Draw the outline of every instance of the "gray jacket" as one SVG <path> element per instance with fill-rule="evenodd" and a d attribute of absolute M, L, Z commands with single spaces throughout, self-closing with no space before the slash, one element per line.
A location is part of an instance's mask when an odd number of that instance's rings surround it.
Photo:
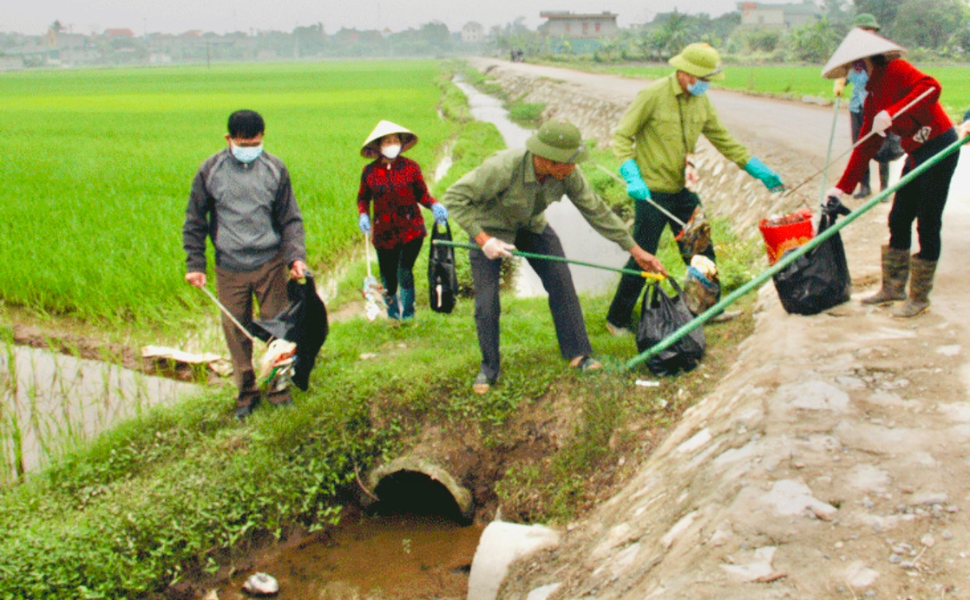
<path fill-rule="evenodd" d="M 183 232 L 183 242 L 189 272 L 206 272 L 205 239 L 209 235 L 215 248 L 215 260 L 218 267 L 234 271 L 253 271 L 281 254 L 287 266 L 297 260 L 306 261 L 305 238 L 302 217 L 294 195 L 288 170 L 282 160 L 265 152 L 252 163 L 246 164 L 236 160 L 228 147 L 205 160 L 199 168 L 192 185 Z"/>

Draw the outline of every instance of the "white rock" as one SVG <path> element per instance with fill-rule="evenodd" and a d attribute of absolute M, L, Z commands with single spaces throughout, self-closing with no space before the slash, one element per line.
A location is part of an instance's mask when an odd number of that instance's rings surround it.
<path fill-rule="evenodd" d="M 529 592 L 525 600 L 545 600 L 561 586 L 561 583 L 553 583 L 536 588 Z"/>
<path fill-rule="evenodd" d="M 862 561 L 855 561 L 846 568 L 845 577 L 845 581 L 851 586 L 855 588 L 864 588 L 873 585 L 880 574 L 873 569 L 867 568 Z"/>
<path fill-rule="evenodd" d="M 279 586 L 275 578 L 265 573 L 257 572 L 248 578 L 243 585 L 243 590 L 248 593 L 257 596 L 271 596 L 279 593 Z"/>

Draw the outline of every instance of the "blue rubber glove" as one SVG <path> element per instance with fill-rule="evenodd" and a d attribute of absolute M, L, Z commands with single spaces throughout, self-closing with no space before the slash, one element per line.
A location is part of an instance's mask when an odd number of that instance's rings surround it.
<path fill-rule="evenodd" d="M 359 227 L 361 231 L 365 234 L 369 234 L 371 230 L 371 225 L 369 216 L 366 214 L 361 214 L 359 218 Z"/>
<path fill-rule="evenodd" d="M 778 174 L 770 169 L 760 160 L 756 157 L 751 157 L 744 168 L 747 173 L 760 180 L 771 192 L 783 190 L 784 186 Z"/>
<path fill-rule="evenodd" d="M 447 209 L 444 205 L 439 202 L 433 204 L 431 210 L 433 215 L 436 222 L 440 224 L 445 224 L 448 218 L 448 213 Z"/>
<path fill-rule="evenodd" d="M 639 168 L 634 159 L 627 159 L 620 167 L 619 172 L 627 183 L 627 192 L 630 197 L 636 200 L 647 200 L 652 198 L 649 190 L 641 175 Z"/>

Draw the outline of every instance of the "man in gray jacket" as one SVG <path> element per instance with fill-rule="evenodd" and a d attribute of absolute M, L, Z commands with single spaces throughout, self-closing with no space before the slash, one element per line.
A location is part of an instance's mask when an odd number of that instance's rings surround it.
<path fill-rule="evenodd" d="M 292 189 L 289 173 L 282 160 L 263 151 L 264 120 L 257 112 L 242 109 L 229 116 L 226 148 L 202 162 L 193 182 L 183 229 L 183 246 L 187 256 L 186 282 L 200 288 L 206 286 L 206 236 L 210 237 L 215 249 L 215 267 L 219 300 L 240 324 L 248 327 L 253 318 L 253 296 L 258 300 L 261 319 L 271 319 L 287 306 L 286 278 L 301 279 L 306 271 L 306 255 L 302 217 Z M 224 315 L 222 323 L 231 357 L 238 391 L 235 416 L 241 420 L 249 415 L 259 402 L 260 395 L 252 363 L 252 341 Z M 273 404 L 284 405 L 292 402 L 287 390 L 269 393 L 268 400 Z"/>

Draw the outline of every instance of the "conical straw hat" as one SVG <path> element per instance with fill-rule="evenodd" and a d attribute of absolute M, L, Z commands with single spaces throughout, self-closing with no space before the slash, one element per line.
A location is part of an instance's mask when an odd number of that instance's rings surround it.
<path fill-rule="evenodd" d="M 361 149 L 361 155 L 366 158 L 377 158 L 379 155 L 379 139 L 390 134 L 399 134 L 402 141 L 402 153 L 410 149 L 417 143 L 418 139 L 416 135 L 406 128 L 389 121 L 381 120 L 365 141 Z"/>
<path fill-rule="evenodd" d="M 898 58 L 907 52 L 904 48 L 874 33 L 858 28 L 853 28 L 836 50 L 822 71 L 822 76 L 829 79 L 841 78 L 846 76 L 854 61 L 878 55 L 885 55 L 892 58 Z"/>

